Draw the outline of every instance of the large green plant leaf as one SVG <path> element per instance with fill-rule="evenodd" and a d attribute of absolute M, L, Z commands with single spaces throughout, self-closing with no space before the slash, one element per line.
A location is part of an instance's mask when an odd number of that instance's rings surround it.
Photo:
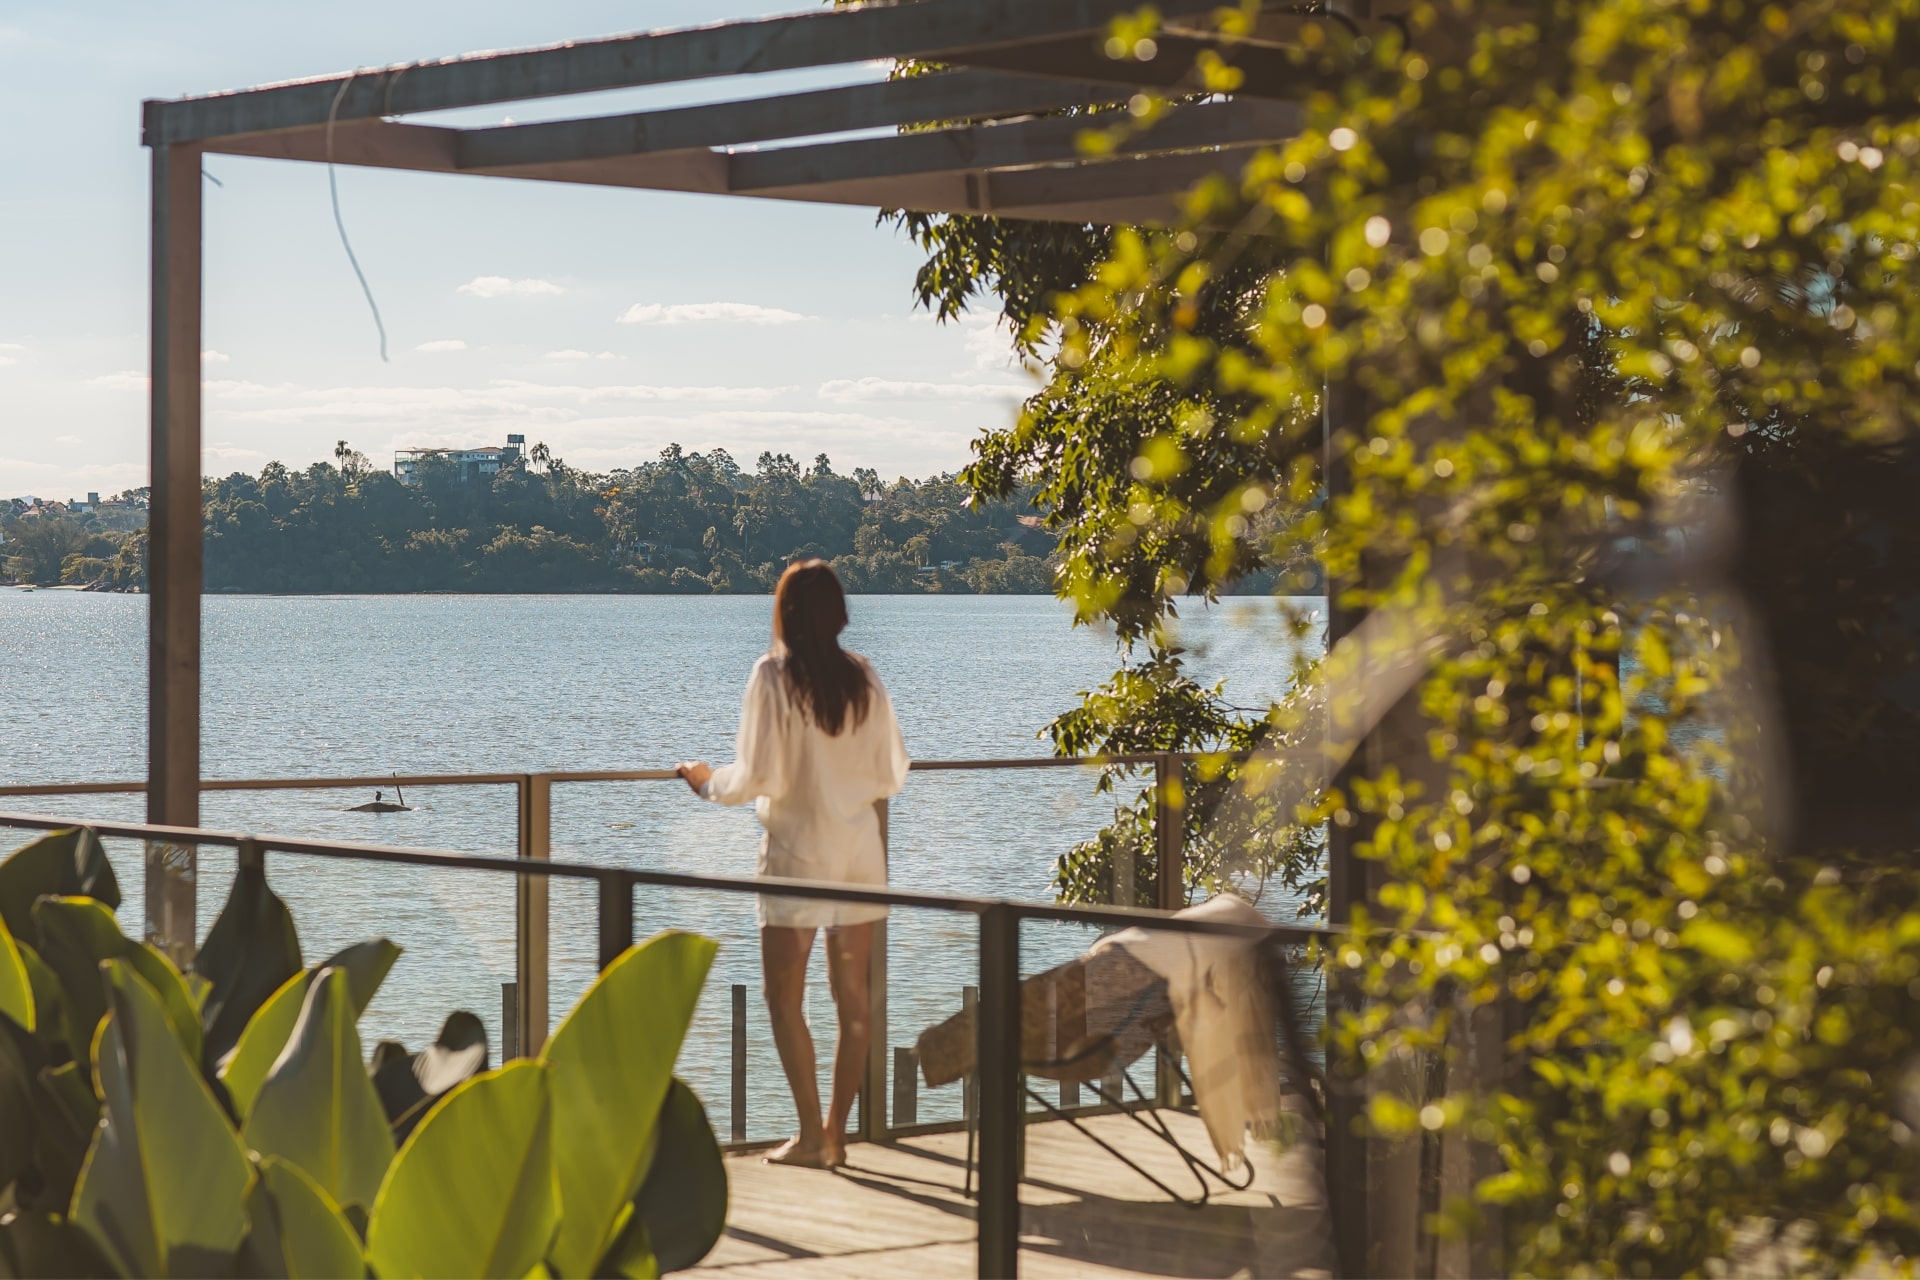
<path fill-rule="evenodd" d="M 64 1211 L 71 1205 L 75 1186 L 100 1117 L 101 1106 L 91 1090 L 91 1073 L 80 1063 L 70 1061 L 55 1067 L 41 1067 L 37 1079 L 34 1137 L 35 1163 L 41 1186 L 34 1200 L 42 1208 Z"/>
<path fill-rule="evenodd" d="M 374 1085 L 398 1141 L 404 1142 L 437 1100 L 466 1079 L 488 1069 L 488 1046 L 484 1024 L 470 1011 L 458 1010 L 448 1016 L 435 1042 L 419 1053 L 409 1054 L 396 1042 L 383 1042 L 370 1068 Z"/>
<path fill-rule="evenodd" d="M 32 916 L 40 938 L 42 956 L 59 979 L 68 1010 L 67 1040 L 77 1057 L 81 1046 L 90 1045 L 97 1025 L 107 1006 L 99 974 L 100 963 L 113 958 L 127 962 L 158 996 L 182 1046 L 198 1062 L 202 1054 L 202 1035 L 197 1010 L 180 974 L 160 952 L 121 933 L 114 915 L 99 902 L 87 897 L 45 897 L 34 905 Z"/>
<path fill-rule="evenodd" d="M 67 1048 L 65 1029 L 67 1022 L 65 999 L 58 976 L 46 964 L 36 949 L 23 940 L 16 938 L 15 943 L 28 979 L 35 1008 L 36 1035 L 43 1044 L 53 1047 Z M 87 1046 L 83 1045 L 67 1055 L 85 1059 Z"/>
<path fill-rule="evenodd" d="M 4 920 L 0 918 L 0 1014 L 27 1032 L 33 1032 L 37 1025 L 36 1009 L 30 976 L 20 949 Z"/>
<path fill-rule="evenodd" d="M 258 1008 L 231 1051 L 219 1063 L 218 1076 L 228 1090 L 238 1116 L 245 1120 L 261 1087 L 286 1044 L 298 1020 L 313 974 L 324 968 L 337 968 L 346 974 L 356 1018 L 363 1013 L 402 950 L 384 938 L 349 946 L 313 968 L 291 976 Z"/>
<path fill-rule="evenodd" d="M 75 1192 L 71 1216 L 123 1274 L 148 1277 L 227 1274 L 246 1230 L 245 1197 L 252 1175 L 244 1148 L 192 1059 L 183 1051 L 160 1000 L 127 960 L 108 960 L 102 967 L 111 1012 L 99 1038 L 95 1072 L 107 1116 L 95 1136 Z"/>
<path fill-rule="evenodd" d="M 348 977 L 343 969 L 325 969 L 310 984 L 297 1025 L 248 1112 L 244 1133 L 248 1145 L 263 1155 L 277 1155 L 303 1168 L 338 1204 L 371 1206 L 394 1153 L 393 1137 L 362 1059 Z"/>
<path fill-rule="evenodd" d="M 0 862 L 0 918 L 18 939 L 33 938 L 32 906 L 43 896 L 83 896 L 96 899 L 113 911 L 122 902 L 116 878 L 98 836 L 89 828 L 71 828 L 48 834 L 24 846 Z"/>
<path fill-rule="evenodd" d="M 675 1077 L 659 1115 L 656 1148 L 648 1175 L 633 1203 L 633 1210 L 614 1244 L 599 1262 L 595 1274 L 634 1277 L 691 1268 L 708 1254 L 725 1230 L 729 1195 L 723 1157 L 703 1105 L 689 1086 Z"/>
<path fill-rule="evenodd" d="M 116 1274 L 83 1231 L 68 1219 L 48 1212 L 24 1210 L 0 1220 L 0 1278 L 27 1280 L 109 1280 Z"/>
<path fill-rule="evenodd" d="M 244 864 L 239 868 L 227 899 L 195 959 L 192 971 L 212 984 L 202 1009 L 208 1061 L 217 1061 L 232 1049 L 255 1012 L 290 978 L 302 970 L 303 961 L 295 923 L 285 903 L 268 887 L 263 867 Z"/>
<path fill-rule="evenodd" d="M 33 1068 L 29 1060 L 24 1031 L 15 1026 L 0 1024 L 0 1191 L 33 1170 L 37 1127 Z"/>
<path fill-rule="evenodd" d="M 467 1081 L 451 1092 L 433 1109 L 398 1154 L 377 1197 L 368 1230 L 368 1258 L 382 1277 L 522 1277 L 546 1257 L 560 1219 L 561 1200 L 554 1170 L 554 1137 L 547 1067 L 523 1059 Z"/>
<path fill-rule="evenodd" d="M 553 1071 L 557 1170 L 566 1213 L 549 1261 L 561 1276 L 587 1277 L 612 1243 L 621 1218 L 645 1178 L 651 1158 L 657 1120 L 671 1083 L 673 1066 L 718 945 L 710 938 L 669 930 L 627 951 L 601 974 L 550 1039 L 541 1058 Z"/>
<path fill-rule="evenodd" d="M 360 1240 L 338 1206 L 319 1185 L 298 1166 L 269 1155 L 258 1160 L 258 1176 L 247 1202 L 251 1229 L 242 1261 L 248 1274 L 276 1280 L 333 1280 L 367 1274 Z"/>

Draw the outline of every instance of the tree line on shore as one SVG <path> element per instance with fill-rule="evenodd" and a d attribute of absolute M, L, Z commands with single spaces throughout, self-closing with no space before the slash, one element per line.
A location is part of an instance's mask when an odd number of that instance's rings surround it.
<path fill-rule="evenodd" d="M 240 592 L 565 592 L 747 593 L 768 591 L 792 558 L 815 555 L 832 561 L 852 592 L 1046 593 L 1053 589 L 1055 539 L 1029 514 L 1024 494 L 983 501 L 953 475 L 886 482 L 866 468 L 839 475 L 823 453 L 806 467 L 787 454 L 763 452 L 750 472 L 721 448 L 700 454 L 672 444 L 652 461 L 600 475 L 568 466 L 542 448 L 488 476 L 430 457 L 405 484 L 342 443 L 333 457 L 299 471 L 271 462 L 257 475 L 238 473 L 205 482 L 206 590 Z M 0 515 L 0 568 L 12 581 L 140 591 L 145 583 L 146 530 L 111 530 L 84 514 Z"/>

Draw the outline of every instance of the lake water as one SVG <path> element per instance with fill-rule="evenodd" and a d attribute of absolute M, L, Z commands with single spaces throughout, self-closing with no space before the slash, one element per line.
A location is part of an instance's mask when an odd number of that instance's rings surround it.
<path fill-rule="evenodd" d="M 206 600 L 203 770 L 208 778 L 650 768 L 688 759 L 729 760 L 743 680 L 768 641 L 767 597 L 217 597 Z M 1038 597 L 865 596 L 852 598 L 848 646 L 870 656 L 889 686 L 910 752 L 920 760 L 1047 755 L 1038 731 L 1117 665 L 1111 636 L 1071 625 L 1065 605 Z M 454 1007 L 479 1012 L 498 1046 L 502 984 L 514 978 L 513 884 L 499 875 L 339 863 L 274 854 L 268 876 L 293 909 L 309 962 L 362 938 L 387 935 L 406 949 L 361 1025 L 367 1043 L 390 1037 L 420 1048 Z M 144 776 L 146 599 L 138 596 L 0 589 L 0 781 L 132 780 Z M 895 885 L 920 890 L 1047 900 L 1052 861 L 1112 816 L 1089 771 L 916 772 L 891 809 L 890 865 Z M 750 811 L 705 806 L 677 782 L 559 786 L 552 834 L 555 859 L 706 874 L 751 875 L 759 832 Z M 634 907 L 639 937 L 669 926 L 700 930 L 723 944 L 679 1068 L 727 1132 L 728 986 L 749 985 L 749 1136 L 787 1133 L 792 1117 L 758 997 L 758 953 L 750 898 L 640 889 Z M 370 796 L 330 791 L 207 794 L 201 816 L 205 826 L 510 855 L 514 846 L 514 797 L 507 787 L 410 791 L 411 814 L 344 813 Z M 890 928 L 889 1040 L 902 1045 L 955 1010 L 977 971 L 972 918 L 897 911 Z M 1198 674 L 1224 679 L 1242 706 L 1283 691 L 1292 660 L 1272 602 L 1239 599 L 1181 622 Z M 590 889 L 556 881 L 552 897 L 552 1009 L 556 1023 L 594 974 L 595 912 Z M 1022 930 L 1023 971 L 1035 972 L 1085 949 L 1088 930 L 1028 923 Z M 0 807 L 140 821 L 141 797 L 7 799 Z M 202 853 L 199 930 L 209 927 L 232 878 L 230 851 Z M 109 842 L 134 923 L 143 882 L 137 845 Z M 817 948 L 811 1003 L 824 1054 L 831 1046 L 831 1012 Z M 953 1088 L 920 1098 L 923 1120 L 958 1114 Z"/>

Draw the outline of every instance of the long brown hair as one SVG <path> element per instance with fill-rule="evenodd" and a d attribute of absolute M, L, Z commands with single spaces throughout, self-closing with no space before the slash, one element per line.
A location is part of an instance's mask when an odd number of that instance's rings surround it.
<path fill-rule="evenodd" d="M 793 563 L 785 571 L 776 586 L 773 633 L 777 648 L 782 651 L 791 693 L 798 707 L 828 734 L 836 736 L 845 728 L 860 725 L 868 712 L 872 688 L 865 668 L 839 647 L 838 636 L 848 623 L 844 591 L 835 571 L 823 560 L 815 558 Z"/>

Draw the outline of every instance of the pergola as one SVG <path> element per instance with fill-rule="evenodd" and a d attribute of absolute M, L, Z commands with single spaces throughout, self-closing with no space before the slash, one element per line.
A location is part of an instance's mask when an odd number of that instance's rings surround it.
<path fill-rule="evenodd" d="M 1109 48 L 1110 22 L 1140 9 L 1139 0 L 908 0 L 402 65 L 145 105 L 144 141 L 152 150 L 151 478 L 148 822 L 197 827 L 201 782 L 202 407 L 201 403 L 202 157 L 206 153 L 453 174 L 1077 223 L 1157 223 L 1177 217 L 1179 197 L 1207 175 L 1237 174 L 1251 154 L 1297 131 L 1299 83 L 1292 55 L 1308 25 L 1336 38 L 1401 24 L 1362 0 L 1265 5 L 1250 32 L 1226 36 L 1213 19 L 1220 0 L 1162 0 L 1154 47 Z M 706 79 L 908 60 L 938 68 L 927 74 L 827 88 L 604 116 L 468 129 L 407 120 L 426 113 Z M 195 936 L 194 876 L 179 874 L 181 853 L 149 854 L 146 891 L 148 934 L 190 945 Z M 1071 109 L 1121 106 L 1143 91 L 1171 92 L 1182 102 L 1110 151 L 1095 155 L 1080 146 L 1089 123 Z M 1195 59 L 1209 50 L 1244 74 L 1233 95 L 1200 94 Z"/>

